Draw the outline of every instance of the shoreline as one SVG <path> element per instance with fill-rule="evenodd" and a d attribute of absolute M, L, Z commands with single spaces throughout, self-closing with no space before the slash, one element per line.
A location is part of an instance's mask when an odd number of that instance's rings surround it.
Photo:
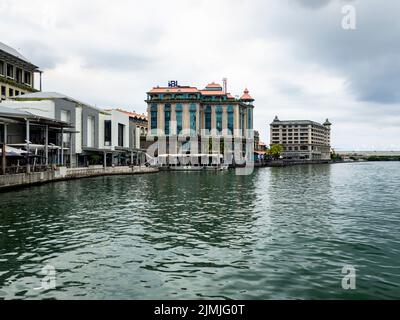
<path fill-rule="evenodd" d="M 27 187 L 40 185 L 53 182 L 73 180 L 105 176 L 132 175 L 147 174 L 158 173 L 159 169 L 148 167 L 107 167 L 71 168 L 61 167 L 56 170 L 48 171 L 16 174 L 0 175 L 0 193 L 14 190 Z"/>

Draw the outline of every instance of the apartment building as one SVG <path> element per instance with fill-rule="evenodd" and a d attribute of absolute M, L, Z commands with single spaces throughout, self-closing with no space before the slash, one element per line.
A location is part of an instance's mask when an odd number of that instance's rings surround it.
<path fill-rule="evenodd" d="M 40 88 L 41 86 L 41 72 L 38 67 L 33 64 L 16 50 L 0 42 L 0 89 L 1 87 L 0 96 L 0 101 L 25 94 L 38 91 L 35 88 L 35 73 L 38 73 L 40 77 Z"/>
<path fill-rule="evenodd" d="M 305 120 L 291 120 L 281 121 L 277 116 L 270 125 L 271 141 L 271 145 L 275 145 L 278 144 L 283 146 L 284 150 L 282 157 L 288 160 L 330 160 L 331 152 L 331 124 L 328 119 L 322 124 L 313 121 Z"/>

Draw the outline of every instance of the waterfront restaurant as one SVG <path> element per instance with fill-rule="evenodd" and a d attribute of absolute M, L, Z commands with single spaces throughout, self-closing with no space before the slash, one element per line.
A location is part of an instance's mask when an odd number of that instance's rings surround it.
<path fill-rule="evenodd" d="M 36 171 L 46 168 L 50 165 L 58 165 L 63 162 L 64 156 L 72 149 L 66 148 L 61 148 L 56 141 L 63 141 L 63 137 L 75 133 L 71 130 L 72 126 L 69 122 L 59 121 L 41 116 L 35 115 L 26 111 L 11 109 L 0 105 L 0 128 L 1 160 L 2 174 L 11 173 L 18 173 Z"/>
<path fill-rule="evenodd" d="M 252 139 L 252 134 L 249 138 L 248 131 L 253 132 L 253 120 L 254 100 L 246 88 L 241 98 L 236 98 L 229 93 L 225 81 L 223 86 L 214 82 L 209 84 L 203 90 L 195 87 L 178 85 L 176 81 L 171 81 L 168 87 L 154 87 L 147 94 L 147 98 L 149 125 L 149 139 L 166 139 L 166 145 L 165 154 L 175 154 L 177 150 L 169 150 L 169 142 L 174 139 L 184 143 L 195 136 L 198 140 L 197 150 L 193 150 L 193 145 L 182 147 L 180 153 L 205 153 L 200 146 L 202 138 L 212 137 L 222 139 L 242 138 L 243 146 L 247 139 Z M 212 149 L 212 153 L 220 153 L 220 147 L 218 150 Z"/>

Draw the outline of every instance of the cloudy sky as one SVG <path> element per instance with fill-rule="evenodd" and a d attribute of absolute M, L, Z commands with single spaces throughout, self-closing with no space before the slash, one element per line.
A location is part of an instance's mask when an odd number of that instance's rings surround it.
<path fill-rule="evenodd" d="M 118 107 L 145 113 L 145 93 L 153 86 L 167 84 L 168 80 L 177 79 L 181 85 L 191 85 L 202 88 L 211 81 L 220 82 L 223 77 L 229 78 L 228 89 L 234 95 L 240 95 L 246 86 L 256 100 L 255 127 L 260 131 L 263 140 L 269 142 L 269 124 L 277 114 L 280 119 L 308 119 L 322 122 L 328 117 L 333 124 L 333 146 L 339 150 L 400 150 L 400 18 L 400 0 L 180 0 L 158 1 L 48 0 L 0 0 L 0 40 L 16 49 L 44 70 L 44 90 L 61 92 L 99 107 Z M 356 30 L 342 29 L 343 6 L 351 4 L 356 9 Z"/>

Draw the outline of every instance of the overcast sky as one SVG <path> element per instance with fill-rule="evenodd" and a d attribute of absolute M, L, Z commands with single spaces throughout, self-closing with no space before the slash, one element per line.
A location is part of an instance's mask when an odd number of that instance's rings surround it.
<path fill-rule="evenodd" d="M 155 85 L 167 85 L 168 80 L 178 80 L 180 85 L 190 85 L 202 88 L 211 81 L 220 82 L 223 77 L 228 77 L 228 89 L 234 95 L 240 95 L 247 86 L 255 100 L 255 129 L 259 130 L 264 141 L 269 142 L 269 125 L 276 114 L 281 120 L 294 119 L 306 119 L 322 122 L 328 117 L 333 124 L 332 145 L 339 150 L 400 150 L 400 18 L 400 0 L 195 0 L 142 1 L 32 0 L 0 0 L 0 41 L 17 49 L 30 60 L 44 70 L 44 90 L 60 92 L 99 107 L 118 107 L 139 112 L 146 112 L 145 93 Z M 357 12 L 356 30 L 343 30 L 342 25 L 342 6 L 352 4 Z"/>

